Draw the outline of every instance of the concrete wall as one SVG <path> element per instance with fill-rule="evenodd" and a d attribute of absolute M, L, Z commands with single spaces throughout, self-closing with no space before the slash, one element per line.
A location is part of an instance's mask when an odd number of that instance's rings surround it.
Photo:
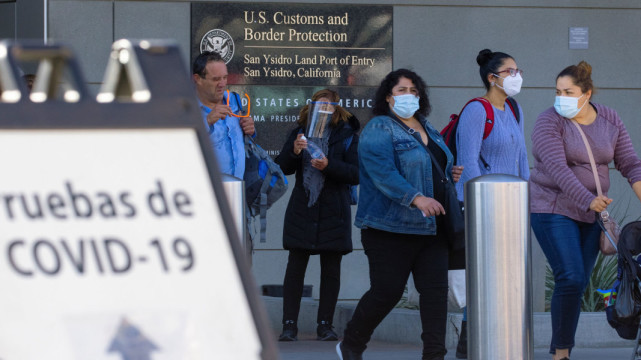
<path fill-rule="evenodd" d="M 637 25 L 641 15 L 641 4 L 634 0 L 622 0 L 615 3 L 596 0 L 540 0 L 535 5 L 525 0 L 415 0 L 411 1 L 351 0 L 356 4 L 377 4 L 394 5 L 394 68 L 407 67 L 416 70 L 428 82 L 433 109 L 430 121 L 438 128 L 443 128 L 451 113 L 457 113 L 467 99 L 484 94 L 475 59 L 478 51 L 484 48 L 506 52 L 514 57 L 519 67 L 525 70 L 523 89 L 517 98 L 523 108 L 527 143 L 530 150 L 530 134 L 538 114 L 553 104 L 555 75 L 566 66 L 585 59 L 594 66 L 593 79 L 599 90 L 593 100 L 617 109 L 632 136 L 636 149 L 641 149 L 640 122 L 636 120 L 641 112 L 641 74 L 638 70 L 638 60 L 641 56 L 641 28 Z M 189 50 L 190 8 L 188 1 L 156 1 L 48 0 L 48 39 L 69 42 L 76 51 L 90 87 L 95 91 L 101 83 L 111 42 L 119 38 L 175 38 L 181 46 L 187 66 Z M 268 243 L 256 245 L 253 268 L 258 284 L 281 284 L 288 255 L 281 247 L 282 221 L 287 197 L 268 212 Z M 368 287 L 368 270 L 358 231 L 354 229 L 354 252 L 344 258 L 340 299 L 358 299 Z M 614 215 L 629 220 L 638 219 L 641 207 L 628 186 L 618 173 L 613 171 L 610 195 L 615 198 Z M 535 260 L 535 308 L 542 311 L 544 261 L 537 243 L 533 241 Z M 569 27 L 589 27 L 589 50 L 569 50 Z M 314 285 L 313 297 L 319 297 L 319 271 L 318 256 L 310 261 L 305 283 Z M 283 2 L 327 3 L 323 1 L 282 1 Z"/>
<path fill-rule="evenodd" d="M 26 1 L 4 0 L 0 0 L 0 39 L 19 39 L 24 40 L 26 39 L 44 41 L 45 37 L 45 15 L 46 1 Z"/>
<path fill-rule="evenodd" d="M 0 1 L 0 38 L 4 38 L 15 39 L 15 2 L 4 2 Z"/>

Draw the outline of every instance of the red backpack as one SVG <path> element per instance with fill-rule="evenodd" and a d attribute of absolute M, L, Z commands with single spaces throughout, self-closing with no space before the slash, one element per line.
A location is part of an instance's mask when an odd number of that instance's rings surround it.
<path fill-rule="evenodd" d="M 458 126 L 460 114 L 451 114 L 449 123 L 446 126 L 441 132 L 441 134 L 444 140 L 454 157 L 454 164 L 456 164 L 457 158 L 456 133 Z M 482 97 L 477 97 L 467 102 L 461 111 L 461 114 L 466 106 L 475 101 L 480 102 L 483 106 L 486 113 L 486 118 L 483 136 L 484 141 L 490 134 L 494 125 L 494 112 L 491 103 L 486 99 Z M 515 116 L 517 123 L 521 122 L 517 103 L 512 97 L 507 97 L 506 102 Z M 489 170 L 489 166 L 482 156 L 480 158 L 485 168 Z"/>

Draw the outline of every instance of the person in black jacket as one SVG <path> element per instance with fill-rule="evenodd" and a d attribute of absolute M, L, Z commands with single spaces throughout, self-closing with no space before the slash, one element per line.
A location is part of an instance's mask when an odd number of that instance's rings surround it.
<path fill-rule="evenodd" d="M 301 109 L 298 125 L 290 134 L 276 160 L 286 175 L 296 174 L 296 181 L 287 208 L 284 221 L 283 247 L 290 252 L 283 287 L 283 331 L 278 341 L 297 341 L 297 322 L 304 283 L 305 274 L 310 255 L 320 254 L 321 272 L 320 299 L 317 317 L 317 340 L 335 341 L 339 338 L 333 330 L 332 323 L 340 286 L 340 269 L 342 256 L 352 251 L 351 201 L 350 186 L 358 184 L 359 176 L 357 148 L 360 125 L 357 119 L 339 105 L 339 95 L 334 91 L 326 89 L 314 93 L 312 102 Z M 324 130 L 326 135 L 311 139 L 305 139 L 304 134 L 310 125 L 319 125 L 323 120 L 315 114 L 320 113 L 328 114 L 333 111 L 327 127 L 317 126 L 317 135 Z M 316 142 L 323 152 L 320 158 L 313 158 L 310 151 Z"/>

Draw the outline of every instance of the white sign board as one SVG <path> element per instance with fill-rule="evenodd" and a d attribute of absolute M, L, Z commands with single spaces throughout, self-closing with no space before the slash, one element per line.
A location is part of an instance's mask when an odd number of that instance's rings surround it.
<path fill-rule="evenodd" d="M 0 130 L 0 283 L 3 289 L 0 301 L 0 360 L 64 359 L 93 360 L 146 359 L 161 360 L 194 359 L 260 359 L 261 344 L 203 157 L 194 129 L 135 129 L 91 130 Z"/>
<path fill-rule="evenodd" d="M 589 27 L 569 27 L 569 49 L 588 49 L 589 45 Z"/>

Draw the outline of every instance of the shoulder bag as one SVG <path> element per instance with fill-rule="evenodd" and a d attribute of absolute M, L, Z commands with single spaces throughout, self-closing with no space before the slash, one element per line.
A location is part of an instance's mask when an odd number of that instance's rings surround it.
<path fill-rule="evenodd" d="M 600 250 L 605 255 L 613 255 L 617 253 L 617 246 L 621 230 L 619 226 L 615 220 L 609 217 L 609 211 L 605 210 L 597 215 L 597 221 L 602 229 L 600 240 Z M 597 192 L 600 197 L 603 194 L 593 154 L 587 139 L 579 124 L 574 120 L 572 122 L 577 128 L 581 136 L 587 151 L 596 185 Z"/>

